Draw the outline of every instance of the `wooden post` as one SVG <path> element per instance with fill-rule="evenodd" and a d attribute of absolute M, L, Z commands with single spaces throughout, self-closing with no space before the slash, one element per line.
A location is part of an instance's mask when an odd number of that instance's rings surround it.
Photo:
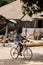
<path fill-rule="evenodd" d="M 36 25 L 37 19 L 34 19 L 33 23 L 34 21 L 34 31 L 33 36 L 34 34 L 34 39 L 36 39 L 36 35 L 35 37 L 36 33 L 35 34 L 36 30 Z"/>
<path fill-rule="evenodd" d="M 38 29 L 38 30 L 37 41 L 39 39 L 40 33 L 40 29 Z"/>
<path fill-rule="evenodd" d="M 37 20 L 36 18 L 34 21 L 34 28 L 36 28 L 36 24 Z"/>
<path fill-rule="evenodd" d="M 8 34 L 8 24 L 6 27 L 5 35 L 3 41 L 3 46 L 5 46 L 6 38 Z"/>

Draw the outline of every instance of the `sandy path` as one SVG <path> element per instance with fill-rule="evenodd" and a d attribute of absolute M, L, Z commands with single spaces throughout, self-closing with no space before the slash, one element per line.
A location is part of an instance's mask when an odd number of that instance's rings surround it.
<path fill-rule="evenodd" d="M 43 47 L 41 47 L 31 48 L 33 52 L 33 56 L 31 60 L 30 61 L 28 60 L 24 60 L 26 59 L 19 57 L 21 58 L 16 59 L 12 59 L 10 55 L 10 51 L 11 47 L 6 46 L 8 47 L 4 47 L 0 45 L 0 65 L 43 65 Z"/>

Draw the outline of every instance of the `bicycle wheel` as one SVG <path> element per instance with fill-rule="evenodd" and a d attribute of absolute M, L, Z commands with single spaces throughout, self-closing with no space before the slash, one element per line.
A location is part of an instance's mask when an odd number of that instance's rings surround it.
<path fill-rule="evenodd" d="M 25 59 L 31 60 L 29 59 L 31 59 L 33 54 L 32 55 L 32 50 L 30 48 L 26 47 L 27 48 L 24 48 L 23 54 Z"/>
<path fill-rule="evenodd" d="M 11 47 L 10 54 L 13 59 L 16 59 L 18 57 L 18 53 L 17 48 L 13 47 L 12 49 Z"/>

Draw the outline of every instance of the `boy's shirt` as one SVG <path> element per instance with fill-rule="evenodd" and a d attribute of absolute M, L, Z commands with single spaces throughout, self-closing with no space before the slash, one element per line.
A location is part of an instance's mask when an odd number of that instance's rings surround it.
<path fill-rule="evenodd" d="M 15 37 L 14 43 L 15 42 L 17 44 L 19 44 L 21 36 L 21 34 L 17 34 L 17 32 L 14 37 Z"/>

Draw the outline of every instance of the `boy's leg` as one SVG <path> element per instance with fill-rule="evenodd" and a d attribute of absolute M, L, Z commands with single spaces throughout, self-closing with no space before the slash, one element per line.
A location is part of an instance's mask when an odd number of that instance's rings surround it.
<path fill-rule="evenodd" d="M 23 49 L 23 46 L 20 42 L 19 45 L 20 49 L 19 52 L 21 56 L 22 54 L 21 53 Z"/>

